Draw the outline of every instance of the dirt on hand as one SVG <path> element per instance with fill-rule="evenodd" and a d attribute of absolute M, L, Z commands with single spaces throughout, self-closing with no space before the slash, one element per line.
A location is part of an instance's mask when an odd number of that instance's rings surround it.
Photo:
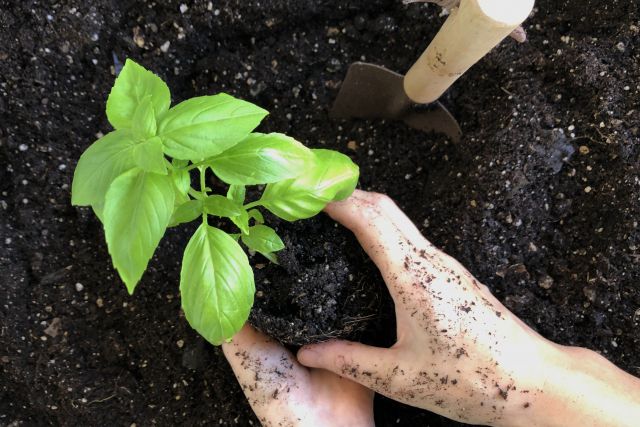
<path fill-rule="evenodd" d="M 413 130 L 400 123 L 373 121 L 330 122 L 327 113 L 350 63 L 362 59 L 405 73 L 445 20 L 435 5 L 406 5 L 397 0 L 354 1 L 171 1 L 154 3 L 66 0 L 58 3 L 0 2 L 0 186 L 0 413 L 0 424 L 51 425 L 179 425 L 254 425 L 258 424 L 220 350 L 207 344 L 190 328 L 180 311 L 178 280 L 182 252 L 194 227 L 172 228 L 162 242 L 134 296 L 129 296 L 112 268 L 101 227 L 91 211 L 70 206 L 70 184 L 77 159 L 91 142 L 110 130 L 103 109 L 117 69 L 129 56 L 166 79 L 178 102 L 193 96 L 226 92 L 258 104 L 272 113 L 260 130 L 284 132 L 312 147 L 339 149 L 361 166 L 361 188 L 390 194 L 433 243 L 460 261 L 517 315 L 552 341 L 592 348 L 633 374 L 639 375 L 640 267 L 640 199 L 640 87 L 640 15 L 635 1 L 579 2 L 540 0 L 525 27 L 529 40 L 524 45 L 508 40 L 463 76 L 443 99 L 466 133 L 460 145 Z M 394 341 L 393 309 L 380 276 L 350 234 L 324 217 L 292 224 L 270 220 L 287 245 L 279 267 L 253 256 L 258 293 L 251 321 L 262 330 L 292 345 L 337 336 L 382 345 Z M 377 425 L 459 425 L 441 417 L 380 398 L 376 403 Z"/>

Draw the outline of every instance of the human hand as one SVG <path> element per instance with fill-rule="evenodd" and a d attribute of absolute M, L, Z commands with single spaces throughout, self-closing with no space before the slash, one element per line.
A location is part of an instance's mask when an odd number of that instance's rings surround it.
<path fill-rule="evenodd" d="M 433 3 L 438 5 L 444 9 L 448 11 L 459 6 L 461 0 L 403 0 L 403 4 L 420 3 Z M 523 27 L 519 25 L 509 36 L 520 43 L 524 43 L 527 38 L 526 33 Z"/>
<path fill-rule="evenodd" d="M 356 191 L 350 199 L 329 205 L 325 210 L 329 215 L 353 231 L 363 247 L 381 271 L 395 304 L 397 323 L 397 342 L 390 349 L 376 348 L 344 341 L 332 341 L 303 347 L 298 354 L 298 360 L 305 366 L 326 369 L 353 380 L 395 400 L 432 411 L 462 422 L 495 425 L 518 425 L 537 407 L 546 380 L 545 373 L 550 361 L 557 356 L 559 347 L 541 337 L 511 313 L 457 261 L 437 249 L 423 237 L 415 226 L 389 198 L 378 194 Z"/>
<path fill-rule="evenodd" d="M 251 406 L 263 426 L 373 426 L 373 392 L 357 383 L 322 369 L 309 369 L 300 365 L 294 356 L 279 343 L 257 331 L 248 324 L 229 342 L 222 345 L 223 351 L 233 370 Z"/>

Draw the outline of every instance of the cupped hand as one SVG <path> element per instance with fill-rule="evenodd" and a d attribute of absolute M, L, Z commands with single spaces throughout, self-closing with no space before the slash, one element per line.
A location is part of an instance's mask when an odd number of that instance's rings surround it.
<path fill-rule="evenodd" d="M 357 191 L 348 200 L 329 205 L 325 210 L 330 216 L 354 232 L 364 249 L 380 269 L 394 302 L 397 320 L 397 342 L 389 349 L 372 347 L 345 341 L 332 341 L 303 347 L 298 354 L 298 360 L 305 366 L 326 369 L 357 382 L 395 400 L 432 411 L 463 422 L 496 425 L 520 425 L 537 405 L 544 386 L 546 362 L 558 351 L 555 345 L 541 337 L 510 312 L 458 262 L 434 247 L 388 197 L 378 194 Z"/>
<path fill-rule="evenodd" d="M 229 343 L 222 344 L 223 351 L 233 370 L 246 397 L 261 423 L 265 426 L 373 426 L 373 392 L 357 383 L 322 369 L 309 369 L 300 365 L 294 356 L 279 343 L 257 331 L 247 324 Z"/>

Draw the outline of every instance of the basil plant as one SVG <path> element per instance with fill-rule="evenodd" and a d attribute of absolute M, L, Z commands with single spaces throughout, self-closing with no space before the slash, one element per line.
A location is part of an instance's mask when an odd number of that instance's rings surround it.
<path fill-rule="evenodd" d="M 82 154 L 75 170 L 72 187 L 72 205 L 90 206 L 103 224 L 109 253 L 114 266 L 129 292 L 133 293 L 167 228 L 193 221 L 201 222 L 188 243 L 183 255 L 180 282 L 182 308 L 190 325 L 213 345 L 229 340 L 246 322 L 253 304 L 255 289 L 253 273 L 242 245 L 276 263 L 276 252 L 284 248 L 283 242 L 273 229 L 264 223 L 261 207 L 289 222 L 317 215 L 329 202 L 347 198 L 354 191 L 360 170 L 347 156 L 331 150 L 309 149 L 291 137 L 278 133 L 265 134 L 252 132 L 268 113 L 262 108 L 224 93 L 192 98 L 171 107 L 170 90 L 162 79 L 131 60 L 127 60 L 107 99 L 106 115 L 114 130 L 96 141 Z M 205 179 L 207 169 L 229 188 L 226 194 L 213 194 Z M 238 232 L 230 234 L 209 224 L 209 216 L 227 218 Z M 266 185 L 259 199 L 252 201 L 245 200 L 246 186 Z"/>

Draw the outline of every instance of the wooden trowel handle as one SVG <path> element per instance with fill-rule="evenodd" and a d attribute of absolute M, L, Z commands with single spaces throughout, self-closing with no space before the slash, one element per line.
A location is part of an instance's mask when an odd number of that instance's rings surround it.
<path fill-rule="evenodd" d="M 459 8 L 451 10 L 450 15 L 432 42 L 405 76 L 404 86 L 407 96 L 416 103 L 429 103 L 436 100 L 465 72 L 504 39 L 528 17 L 534 5 L 534 0 L 461 0 Z"/>

